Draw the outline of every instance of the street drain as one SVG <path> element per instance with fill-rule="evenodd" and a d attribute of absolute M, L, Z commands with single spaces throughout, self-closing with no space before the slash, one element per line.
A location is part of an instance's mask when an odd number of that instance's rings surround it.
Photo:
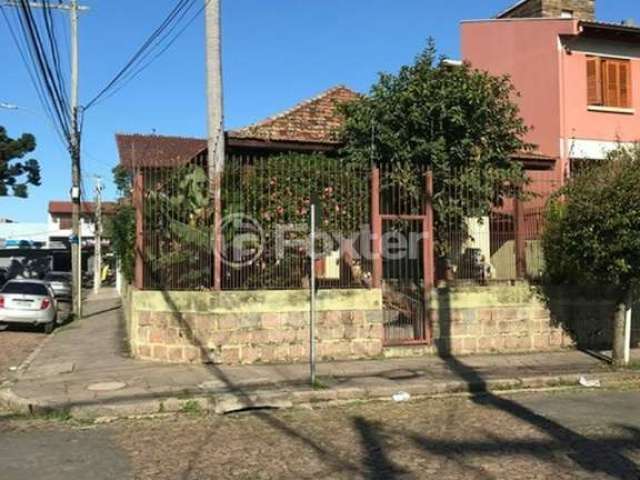
<path fill-rule="evenodd" d="M 97 383 L 87 386 L 87 390 L 91 391 L 102 392 L 114 391 L 122 389 L 126 387 L 126 384 L 122 382 L 103 382 L 101 383 Z"/>

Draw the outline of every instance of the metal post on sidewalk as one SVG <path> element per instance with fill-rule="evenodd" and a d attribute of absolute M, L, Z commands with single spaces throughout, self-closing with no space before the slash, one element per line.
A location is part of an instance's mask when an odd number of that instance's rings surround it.
<path fill-rule="evenodd" d="M 632 306 L 633 305 L 629 304 L 625 313 L 625 328 L 624 335 L 625 333 L 624 356 L 624 362 L 627 367 L 630 363 L 631 359 L 631 338 L 632 310 Z"/>
<path fill-rule="evenodd" d="M 312 203 L 311 207 L 310 230 L 310 247 L 309 251 L 310 263 L 310 335 L 310 381 L 312 388 L 316 383 L 316 350 L 315 339 L 316 307 L 316 298 L 315 285 L 316 281 L 315 274 L 315 251 L 316 205 Z"/>

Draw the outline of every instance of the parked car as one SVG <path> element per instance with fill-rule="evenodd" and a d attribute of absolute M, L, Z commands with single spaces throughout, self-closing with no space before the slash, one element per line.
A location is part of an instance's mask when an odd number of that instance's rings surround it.
<path fill-rule="evenodd" d="M 7 269 L 3 267 L 0 267 L 0 288 L 4 285 L 9 278 L 9 274 Z"/>
<path fill-rule="evenodd" d="M 57 319 L 57 304 L 53 290 L 47 282 L 36 280 L 9 280 L 0 291 L 0 324 L 11 324 L 16 323 L 43 326 L 45 334 L 49 334 L 54 330 Z"/>
<path fill-rule="evenodd" d="M 71 282 L 72 284 L 72 277 L 71 273 L 65 272 L 59 272 L 53 271 L 46 274 L 43 280 L 49 283 L 57 299 L 58 298 L 62 298 L 67 299 L 71 297 L 72 291 Z"/>

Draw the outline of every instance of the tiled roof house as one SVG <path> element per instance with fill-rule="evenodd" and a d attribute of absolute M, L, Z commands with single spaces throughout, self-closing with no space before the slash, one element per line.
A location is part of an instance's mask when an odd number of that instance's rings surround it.
<path fill-rule="evenodd" d="M 226 132 L 227 153 L 232 154 L 298 151 L 328 151 L 336 149 L 340 144 L 338 133 L 344 119 L 339 111 L 338 105 L 357 99 L 359 95 L 345 86 L 336 86 L 285 111 L 246 127 Z M 121 163 L 125 168 L 141 167 L 164 167 L 182 165 L 201 155 L 205 155 L 207 150 L 207 139 L 151 135 L 127 134 L 117 134 L 116 139 Z"/>

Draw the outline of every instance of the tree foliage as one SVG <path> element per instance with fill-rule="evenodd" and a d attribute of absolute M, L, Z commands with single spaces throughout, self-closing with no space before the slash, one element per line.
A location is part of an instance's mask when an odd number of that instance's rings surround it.
<path fill-rule="evenodd" d="M 343 154 L 360 163 L 373 161 L 388 168 L 389 176 L 382 186 L 389 190 L 398 185 L 411 195 L 422 196 L 422 171 L 432 170 L 434 179 L 434 207 L 436 214 L 436 226 L 441 227 L 455 223 L 462 224 L 465 217 L 484 215 L 505 196 L 513 193 L 513 185 L 520 185 L 526 179 L 520 164 L 511 160 L 511 154 L 533 148 L 522 139 L 527 129 L 513 100 L 516 93 L 508 77 L 498 77 L 473 69 L 470 65 L 452 66 L 437 57 L 435 45 L 431 40 L 428 46 L 415 60 L 413 65 L 402 67 L 398 74 L 382 74 L 368 95 L 343 107 L 347 119 L 343 133 L 346 144 Z M 464 193 L 458 198 L 452 198 L 452 192 Z"/>
<path fill-rule="evenodd" d="M 134 278 L 135 256 L 135 242 L 136 238 L 135 221 L 135 210 L 129 203 L 122 203 L 118 207 L 110 222 L 110 235 L 112 247 L 115 254 L 119 261 L 120 268 L 125 278 L 128 282 L 132 282 Z"/>
<path fill-rule="evenodd" d="M 317 227 L 328 233 L 349 233 L 358 231 L 363 222 L 368 222 L 368 217 L 362 213 L 368 210 L 368 164 L 364 167 L 348 161 L 319 154 L 288 153 L 261 159 L 251 166 L 237 164 L 226 166 L 226 180 L 223 194 L 227 207 L 225 214 L 232 214 L 239 211 L 256 219 L 268 233 L 275 232 L 277 225 L 308 225 L 311 201 L 316 200 L 321 210 L 322 224 Z"/>
<path fill-rule="evenodd" d="M 330 251 L 338 247 L 338 238 L 350 237 L 369 221 L 369 165 L 359 165 L 348 160 L 315 153 L 288 153 L 257 159 L 249 164 L 229 162 L 225 168 L 225 179 L 222 192 L 225 218 L 239 214 L 239 221 L 234 223 L 225 222 L 223 233 L 227 245 L 231 245 L 233 239 L 242 236 L 246 239 L 245 248 L 250 245 L 249 237 L 255 236 L 254 245 L 260 248 L 263 253 L 257 261 L 238 270 L 228 269 L 229 275 L 236 275 L 246 288 L 298 288 L 308 273 L 305 241 L 308 237 L 311 204 L 315 202 L 318 207 L 319 219 L 318 230 L 324 234 L 325 243 L 319 242 L 316 248 Z M 278 236 L 282 227 L 287 227 L 286 239 L 299 241 L 278 246 Z M 259 237 L 254 235 L 250 223 L 256 223 L 262 228 Z"/>
<path fill-rule="evenodd" d="M 13 139 L 8 136 L 5 128 L 0 126 L 0 196 L 7 196 L 11 194 L 17 197 L 24 198 L 28 197 L 28 185 L 39 186 L 41 182 L 39 163 L 34 159 L 23 160 L 25 156 L 33 152 L 36 147 L 35 137 L 27 132 L 17 139 Z"/>
<path fill-rule="evenodd" d="M 621 147 L 611 153 L 606 161 L 598 162 L 575 176 L 549 205 L 546 215 L 546 226 L 543 242 L 547 275 L 554 282 L 613 287 L 623 296 L 640 282 L 640 187 L 640 145 L 632 148 Z"/>
<path fill-rule="evenodd" d="M 132 185 L 132 174 L 130 170 L 121 165 L 118 165 L 112 169 L 113 180 L 116 187 L 122 197 L 130 196 Z"/>
<path fill-rule="evenodd" d="M 112 169 L 114 182 L 120 194 L 120 198 L 113 216 L 104 219 L 103 232 L 104 236 L 111 239 L 113 251 L 118 259 L 121 271 L 125 278 L 129 283 L 134 281 L 135 260 L 136 224 L 135 208 L 131 204 L 131 198 L 132 176 L 131 172 L 122 166 L 118 165 Z"/>
<path fill-rule="evenodd" d="M 145 259 L 151 270 L 152 280 L 165 287 L 168 283 L 175 288 L 188 289 L 201 289 L 210 287 L 213 244 L 213 208 L 209 193 L 209 181 L 205 169 L 201 166 L 188 164 L 175 169 L 168 175 L 161 172 L 146 171 L 145 180 L 147 186 L 144 199 L 144 228 L 146 232 L 154 232 L 147 237 L 154 243 L 145 245 Z M 147 188 L 152 184 L 155 188 Z"/>

